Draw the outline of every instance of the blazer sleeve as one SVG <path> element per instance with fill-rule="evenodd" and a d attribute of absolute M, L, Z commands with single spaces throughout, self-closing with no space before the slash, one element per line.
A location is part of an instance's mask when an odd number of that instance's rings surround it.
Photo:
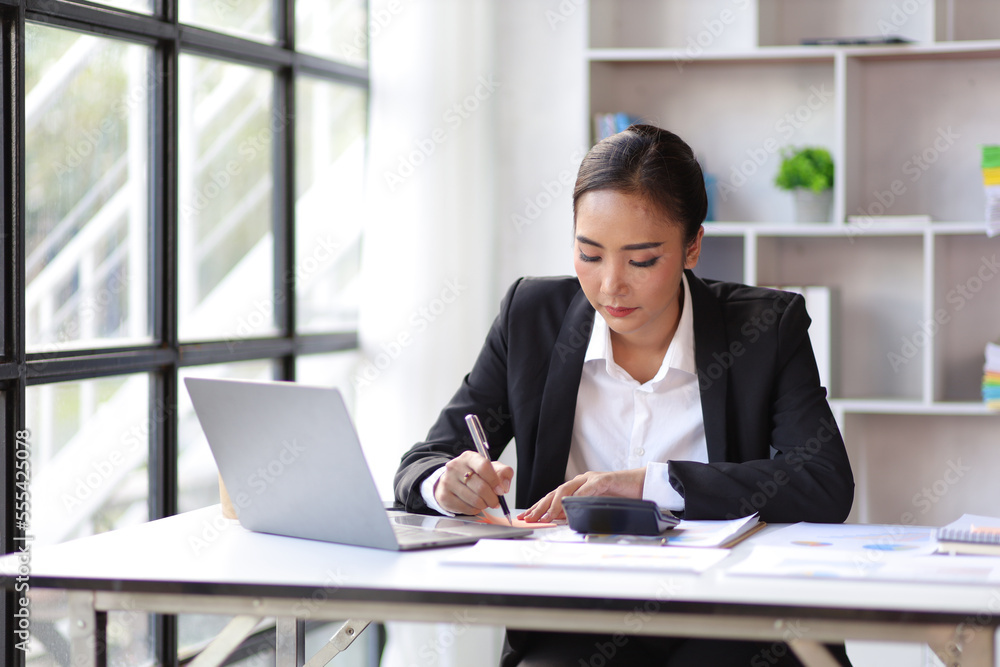
<path fill-rule="evenodd" d="M 853 505 L 854 481 L 844 442 L 819 380 L 814 354 L 808 336 L 809 320 L 802 297 L 794 295 L 761 345 L 747 346 L 747 356 L 731 366 L 725 414 L 705 417 L 727 420 L 726 460 L 706 464 L 672 460 L 670 467 L 670 482 L 685 498 L 685 517 L 691 519 L 716 519 L 733 518 L 759 512 L 762 520 L 773 522 L 843 522 Z"/>
<path fill-rule="evenodd" d="M 501 303 L 500 312 L 493 323 L 471 372 L 465 376 L 461 385 L 431 428 L 425 441 L 418 443 L 404 454 L 394 479 L 395 498 L 407 511 L 428 513 L 433 511 L 426 504 L 420 492 L 421 483 L 434 471 L 467 450 L 476 451 L 463 417 L 471 413 L 478 415 L 487 434 L 491 456 L 496 459 L 513 436 L 513 426 L 508 403 L 507 376 L 508 342 L 507 329 L 512 300 L 521 280 L 517 280 L 510 288 Z"/>

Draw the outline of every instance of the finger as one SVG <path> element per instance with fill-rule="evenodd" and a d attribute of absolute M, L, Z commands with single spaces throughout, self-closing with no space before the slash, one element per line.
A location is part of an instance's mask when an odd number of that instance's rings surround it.
<path fill-rule="evenodd" d="M 488 482 L 479 475 L 477 471 L 469 470 L 467 476 L 463 475 L 460 482 L 465 486 L 467 490 L 474 494 L 477 499 L 477 504 L 481 503 L 483 507 L 499 507 L 499 501 L 498 494 L 490 486 Z"/>
<path fill-rule="evenodd" d="M 474 459 L 469 460 L 469 465 L 480 479 L 492 492 L 494 498 L 490 499 L 488 496 L 484 495 L 488 500 L 492 500 L 491 506 L 498 501 L 495 497 L 506 492 L 505 486 L 495 466 L 500 465 L 488 460 L 477 454 Z"/>
<path fill-rule="evenodd" d="M 482 511 L 485 506 L 481 498 L 470 491 L 466 490 L 464 486 L 459 485 L 459 487 L 451 486 L 444 489 L 443 494 L 439 496 L 438 500 L 442 507 L 454 513 L 474 515 Z"/>
<path fill-rule="evenodd" d="M 502 493 L 508 493 L 510 492 L 512 480 L 514 475 L 514 470 L 509 466 L 495 461 L 491 463 L 500 480 L 502 488 Z"/>
<path fill-rule="evenodd" d="M 546 514 L 551 503 L 552 493 L 549 493 L 537 502 L 530 508 L 524 512 L 520 518 L 522 518 L 526 521 L 531 522 L 536 522 L 540 521 L 543 515 Z"/>
<path fill-rule="evenodd" d="M 465 470 L 470 469 L 483 480 L 487 487 L 493 490 L 493 499 L 487 493 L 483 495 L 489 506 L 498 506 L 498 500 L 495 496 L 506 492 L 492 462 L 474 451 L 468 450 L 446 464 L 456 470 Z M 471 482 L 471 479 L 463 480 L 465 482 Z M 480 488 L 477 483 L 474 488 Z M 512 469 L 510 475 L 514 475 Z"/>
<path fill-rule="evenodd" d="M 549 521 L 564 518 L 564 512 L 562 508 L 562 498 L 574 495 L 573 493 L 564 493 L 562 494 L 557 494 L 553 499 L 548 511 L 542 517 L 542 521 Z"/>
<path fill-rule="evenodd" d="M 560 486 L 554 491 L 551 505 L 547 513 L 541 519 L 547 521 L 565 518 L 565 514 L 562 505 L 562 499 L 569 496 L 577 495 L 578 490 L 587 483 L 587 477 L 583 476 L 579 476 Z"/>
<path fill-rule="evenodd" d="M 481 510 L 487 507 L 495 507 L 499 505 L 498 497 L 486 481 L 480 475 L 478 469 L 469 468 L 456 481 L 455 493 L 467 503 Z"/>
<path fill-rule="evenodd" d="M 487 506 L 486 500 L 480 497 L 480 493 L 475 486 L 469 486 L 473 481 L 479 479 L 473 469 L 468 466 L 467 461 L 462 461 L 462 457 L 449 461 L 435 488 L 435 497 L 442 507 L 452 512 L 467 514 L 476 514 Z M 481 482 L 476 486 L 489 490 Z"/>

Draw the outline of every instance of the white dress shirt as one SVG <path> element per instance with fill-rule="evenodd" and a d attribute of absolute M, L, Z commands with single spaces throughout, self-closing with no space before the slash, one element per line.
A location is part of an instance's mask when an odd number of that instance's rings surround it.
<path fill-rule="evenodd" d="M 595 323 L 586 353 L 578 395 L 566 480 L 588 471 L 614 471 L 646 467 L 643 497 L 671 510 L 684 510 L 684 499 L 669 483 L 668 472 L 670 459 L 707 462 L 707 448 L 696 368 L 691 297 L 687 279 L 682 275 L 684 298 L 681 316 L 677 329 L 656 375 L 646 383 L 640 383 L 614 362 L 609 329 L 603 317 L 595 313 Z"/>
<path fill-rule="evenodd" d="M 651 380 L 641 384 L 614 362 L 609 327 L 597 312 L 584 362 L 579 388 L 569 456 L 565 477 L 567 481 L 587 471 L 614 471 L 646 467 L 643 497 L 671 510 L 684 510 L 684 499 L 669 483 L 668 472 L 670 459 L 708 462 L 707 449 L 695 361 L 692 306 L 687 277 L 682 274 L 684 298 L 680 322 L 657 373 Z M 424 480 L 421 486 L 421 494 L 428 507 L 448 516 L 454 516 L 435 501 L 433 488 L 445 469 L 441 467 Z"/>

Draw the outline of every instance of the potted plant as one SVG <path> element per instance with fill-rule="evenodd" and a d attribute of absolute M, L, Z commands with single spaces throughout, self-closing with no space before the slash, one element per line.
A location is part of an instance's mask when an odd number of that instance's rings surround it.
<path fill-rule="evenodd" d="M 834 172 L 833 160 L 828 150 L 820 147 L 805 147 L 798 149 L 789 147 L 782 151 L 782 162 L 774 182 L 777 187 L 794 192 L 796 207 L 796 222 L 829 222 Z"/>

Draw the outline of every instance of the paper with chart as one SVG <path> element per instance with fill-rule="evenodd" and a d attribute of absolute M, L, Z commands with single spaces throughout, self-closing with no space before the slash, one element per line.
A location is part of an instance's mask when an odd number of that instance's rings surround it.
<path fill-rule="evenodd" d="M 753 576 L 831 579 L 868 579 L 892 581 L 915 581 L 949 583 L 1000 582 L 1000 557 L 951 558 L 934 554 L 937 545 L 936 528 L 925 526 L 798 523 L 759 537 L 754 542 L 754 549 L 748 557 L 727 570 L 728 576 Z"/>
<path fill-rule="evenodd" d="M 841 550 L 855 552 L 873 552 L 914 556 L 933 554 L 936 548 L 936 527 L 883 524 L 819 524 L 802 522 L 756 537 L 753 545 L 780 546 L 812 552 Z"/>
<path fill-rule="evenodd" d="M 818 579 L 860 579 L 894 581 L 940 583 L 987 583 L 1000 582 L 1000 557 L 953 557 L 938 555 L 898 556 L 890 553 L 834 550 L 829 551 L 807 550 L 778 546 L 759 546 L 744 560 L 727 569 L 726 576 L 783 577 Z"/>

